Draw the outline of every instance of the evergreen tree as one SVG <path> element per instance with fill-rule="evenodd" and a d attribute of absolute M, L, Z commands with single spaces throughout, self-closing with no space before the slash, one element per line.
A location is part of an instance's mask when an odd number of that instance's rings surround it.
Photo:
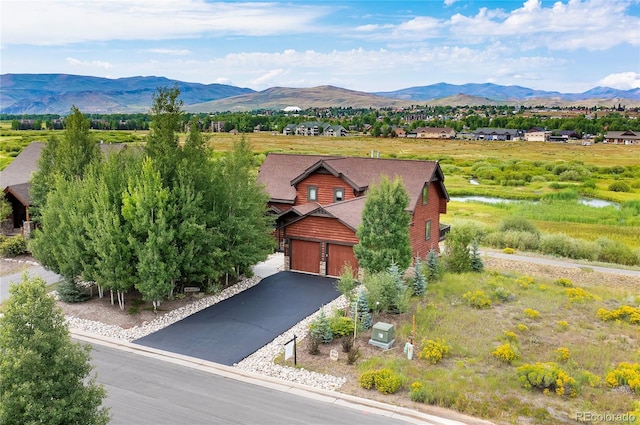
<path fill-rule="evenodd" d="M 371 328 L 372 324 L 372 315 L 371 317 L 368 295 L 367 290 L 363 290 L 359 292 L 357 300 L 357 308 L 355 314 L 357 314 L 357 324 L 360 329 L 365 330 Z"/>
<path fill-rule="evenodd" d="M 431 282 L 435 281 L 439 279 L 441 274 L 441 268 L 439 260 L 437 255 L 434 249 L 431 249 L 428 254 L 427 261 L 427 280 Z"/>
<path fill-rule="evenodd" d="M 478 273 L 482 272 L 484 269 L 484 265 L 479 251 L 479 247 L 477 239 L 473 239 L 471 246 L 470 258 L 470 262 L 471 270 Z"/>
<path fill-rule="evenodd" d="M 414 267 L 413 288 L 413 293 L 418 296 L 421 296 L 425 294 L 427 283 L 423 271 L 423 267 L 422 262 L 418 256 L 415 261 Z"/>
<path fill-rule="evenodd" d="M 358 226 L 357 233 L 359 243 L 354 246 L 354 253 L 360 264 L 366 271 L 377 272 L 385 270 L 395 261 L 402 270 L 406 269 L 411 262 L 412 254 L 409 232 L 410 214 L 406 209 L 409 203 L 409 197 L 401 181 L 398 177 L 391 182 L 387 176 L 383 176 L 379 184 L 370 186 L 362 215 L 362 223 Z"/>
<path fill-rule="evenodd" d="M 322 308 L 318 317 L 316 320 L 314 320 L 310 326 L 310 331 L 311 337 L 319 340 L 324 343 L 330 343 L 333 339 L 333 334 L 328 317 L 326 315 L 324 308 Z"/>
<path fill-rule="evenodd" d="M 451 272 L 458 273 L 468 272 L 472 270 L 471 262 L 471 258 L 469 250 L 469 245 L 472 239 L 468 232 L 454 227 L 448 235 L 446 241 L 445 250 L 447 269 Z"/>
<path fill-rule="evenodd" d="M 4 315 L 0 317 L 0 423 L 10 425 L 45 423 L 50 424 L 107 424 L 109 420 L 108 409 L 100 406 L 107 393 L 101 385 L 96 384 L 90 363 L 90 346 L 72 343 L 63 313 L 55 305 L 55 300 L 47 295 L 44 281 L 38 277 L 30 278 L 25 274 L 21 283 L 10 286 L 10 297 L 4 309 Z"/>

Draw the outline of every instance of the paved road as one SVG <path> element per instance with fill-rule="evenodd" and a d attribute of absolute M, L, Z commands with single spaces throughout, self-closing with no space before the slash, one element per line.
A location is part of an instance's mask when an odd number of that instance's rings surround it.
<path fill-rule="evenodd" d="M 584 263 L 575 262 L 571 260 L 551 257 L 541 257 L 513 254 L 506 254 L 501 252 L 486 250 L 482 250 L 481 254 L 496 258 L 526 262 L 534 264 L 546 265 L 570 268 L 586 268 L 595 271 L 605 273 L 611 273 L 630 276 L 636 276 L 640 279 L 640 271 L 609 267 L 598 266 Z"/>
<path fill-rule="evenodd" d="M 19 283 L 21 282 L 24 271 L 4 276 L 0 276 L 0 303 L 4 302 L 5 300 L 9 298 L 9 287 L 11 283 Z M 31 276 L 40 276 L 46 281 L 47 285 L 59 282 L 62 278 L 55 273 L 41 266 L 30 266 L 24 268 Z"/>
<path fill-rule="evenodd" d="M 324 277 L 285 271 L 266 277 L 258 284 L 238 294 L 156 332 L 135 341 L 138 344 L 215 362 L 226 365 L 232 365 L 247 357 L 302 320 L 315 312 L 324 305 L 336 299 L 341 294 L 335 288 L 335 278 Z"/>
<path fill-rule="evenodd" d="M 143 425 L 182 424 L 287 425 L 361 424 L 373 425 L 428 424 L 461 424 L 454 421 L 433 417 L 433 423 L 427 414 L 415 419 L 393 411 L 375 408 L 335 396 L 311 393 L 282 384 L 264 382 L 257 385 L 210 373 L 202 367 L 190 367 L 114 348 L 93 344 L 92 361 L 98 375 L 98 382 L 104 385 L 108 393 L 105 405 L 111 407 L 112 425 L 129 424 Z"/>

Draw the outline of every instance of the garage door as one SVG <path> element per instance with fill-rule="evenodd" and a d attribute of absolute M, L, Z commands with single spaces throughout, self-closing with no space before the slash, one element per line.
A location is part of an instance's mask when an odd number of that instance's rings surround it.
<path fill-rule="evenodd" d="M 345 245 L 327 244 L 328 255 L 327 264 L 328 276 L 340 276 L 344 265 L 347 264 L 351 265 L 354 275 L 357 275 L 358 263 L 353 252 L 353 247 Z"/>
<path fill-rule="evenodd" d="M 308 272 L 313 273 L 319 273 L 320 259 L 320 255 L 321 251 L 319 242 L 300 240 L 291 240 L 291 270 Z"/>

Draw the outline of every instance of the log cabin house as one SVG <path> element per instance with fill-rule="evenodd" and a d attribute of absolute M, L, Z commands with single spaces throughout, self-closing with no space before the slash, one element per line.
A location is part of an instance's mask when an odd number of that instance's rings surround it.
<path fill-rule="evenodd" d="M 425 258 L 431 249 L 438 251 L 439 242 L 443 240 L 450 227 L 440 223 L 440 215 L 445 214 L 449 197 L 444 184 L 444 175 L 437 161 L 430 161 L 270 153 L 259 169 L 258 180 L 269 196 L 269 209 L 276 217 L 275 233 L 280 251 L 284 251 L 285 269 L 329 276 L 339 276 L 345 263 L 351 265 L 354 271 L 358 271 L 358 263 L 353 252 L 353 246 L 358 243 L 356 232 L 366 200 L 367 189 L 372 184 L 377 184 L 383 174 L 391 178 L 401 177 L 410 199 L 408 210 L 411 214 L 410 238 L 414 257 Z"/>

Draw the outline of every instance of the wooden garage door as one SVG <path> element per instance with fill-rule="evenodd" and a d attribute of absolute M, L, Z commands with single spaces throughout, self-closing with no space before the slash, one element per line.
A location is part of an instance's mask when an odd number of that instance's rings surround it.
<path fill-rule="evenodd" d="M 320 243 L 318 242 L 302 240 L 291 240 L 291 270 L 301 271 L 319 274 L 320 258 Z"/>
<path fill-rule="evenodd" d="M 354 272 L 354 276 L 357 275 L 358 263 L 353 252 L 353 247 L 347 245 L 327 244 L 328 257 L 327 260 L 327 274 L 330 276 L 340 276 L 343 267 L 345 263 L 351 265 Z"/>

